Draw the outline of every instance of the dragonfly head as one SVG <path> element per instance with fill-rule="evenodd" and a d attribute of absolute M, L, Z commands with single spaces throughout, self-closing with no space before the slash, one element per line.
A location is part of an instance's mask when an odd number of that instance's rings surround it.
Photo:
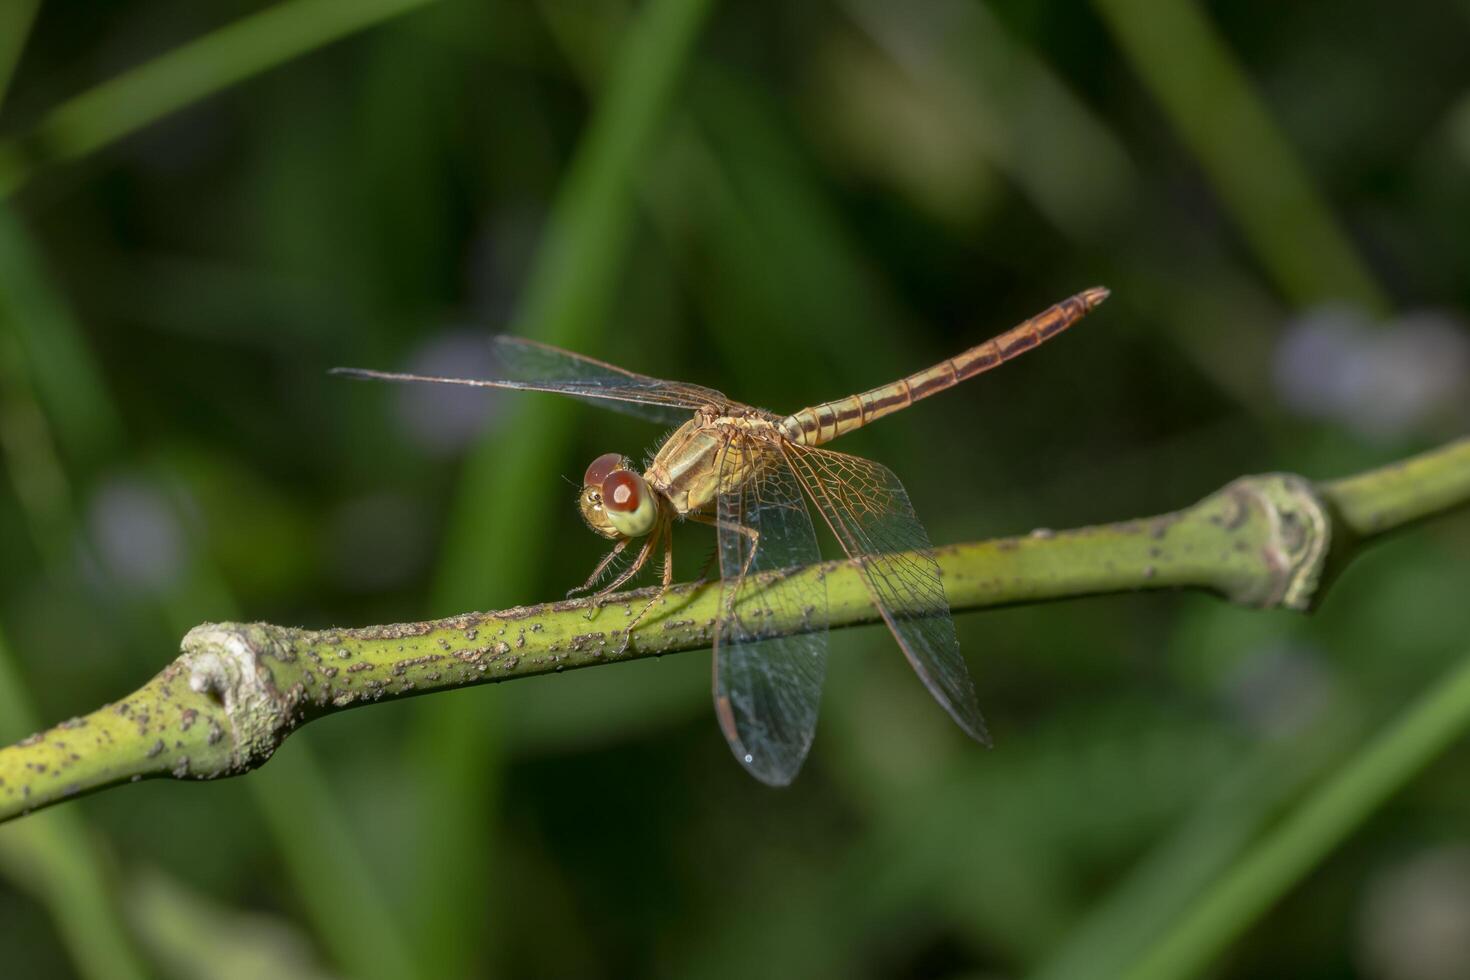
<path fill-rule="evenodd" d="M 632 467 L 628 459 L 615 453 L 608 453 L 596 459 L 588 466 L 579 500 L 581 514 L 591 530 L 600 535 L 612 539 L 639 537 L 650 532 L 656 523 L 658 515 L 658 497 Z"/>

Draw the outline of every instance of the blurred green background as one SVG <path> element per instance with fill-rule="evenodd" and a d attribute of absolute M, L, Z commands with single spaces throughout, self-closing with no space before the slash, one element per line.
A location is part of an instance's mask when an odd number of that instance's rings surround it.
<path fill-rule="evenodd" d="M 317 627 L 410 620 L 554 598 L 582 579 L 601 551 L 575 515 L 573 482 L 598 452 L 646 450 L 660 431 L 577 403 L 344 383 L 324 374 L 334 364 L 474 374 L 492 332 L 511 329 L 783 411 L 875 385 L 954 353 L 1086 286 L 1108 284 L 1115 297 L 1079 329 L 1033 356 L 843 441 L 899 473 L 938 544 L 1139 516 L 1187 505 L 1241 473 L 1278 469 L 1333 478 L 1432 446 L 1465 430 L 1470 394 L 1470 3 L 1162 0 L 840 2 L 287 0 L 275 4 L 8 0 L 0 20 L 0 733 L 8 740 L 123 695 L 166 663 L 194 622 L 245 618 Z M 731 760 L 709 709 L 708 656 L 697 653 L 352 711 L 303 729 L 258 774 L 210 785 L 156 782 L 111 791 L 0 828 L 0 969 L 9 976 L 1138 976 L 1452 978 L 1470 975 L 1470 750 L 1451 747 L 1345 837 L 1272 838 L 1356 762 L 1396 715 L 1467 654 L 1470 523 L 1451 518 L 1394 538 L 1353 565 L 1313 617 L 1246 611 L 1197 595 L 1115 597 L 958 617 L 997 748 L 977 749 L 929 701 L 888 636 L 872 628 L 837 634 L 822 722 L 807 769 L 789 791 L 764 789 Z M 681 533 L 679 575 L 694 576 L 713 542 L 697 527 Z"/>

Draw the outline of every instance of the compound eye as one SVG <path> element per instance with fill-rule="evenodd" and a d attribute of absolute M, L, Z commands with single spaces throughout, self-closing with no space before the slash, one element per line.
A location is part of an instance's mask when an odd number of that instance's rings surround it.
<path fill-rule="evenodd" d="M 616 453 L 607 453 L 596 458 L 588 467 L 584 476 L 584 486 L 595 487 L 601 487 L 608 477 L 616 471 L 629 469 L 629 462 L 626 457 Z"/>
<path fill-rule="evenodd" d="M 638 537 L 650 532 L 656 524 L 659 509 L 655 494 L 651 492 L 644 480 L 637 473 L 624 469 L 612 471 L 604 481 L 601 489 L 603 509 L 609 523 L 621 534 L 627 537 Z"/>
<path fill-rule="evenodd" d="M 637 474 L 625 469 L 619 469 L 610 473 L 602 482 L 602 497 L 604 506 L 609 510 L 621 513 L 631 513 L 637 511 L 642 504 L 645 494 L 645 487 L 643 481 Z"/>

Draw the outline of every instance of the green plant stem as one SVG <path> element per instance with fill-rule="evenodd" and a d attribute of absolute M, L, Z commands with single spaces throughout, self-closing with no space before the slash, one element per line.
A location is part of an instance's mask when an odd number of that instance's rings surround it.
<path fill-rule="evenodd" d="M 1435 515 L 1455 506 L 1465 498 L 1465 469 L 1470 466 L 1470 440 L 1460 440 L 1445 447 L 1358 475 L 1327 483 L 1324 489 L 1343 525 L 1354 534 L 1368 536 L 1401 527 Z"/>
<path fill-rule="evenodd" d="M 694 583 L 672 588 L 629 637 L 622 627 L 651 596 L 649 589 L 616 596 L 595 611 L 585 601 L 563 602 L 393 626 L 315 631 L 261 624 L 205 624 L 190 631 L 176 660 L 131 696 L 0 751 L 0 819 L 120 782 L 155 777 L 206 779 L 242 773 L 263 764 L 291 731 L 316 717 L 384 700 L 709 646 L 719 605 L 718 584 Z M 1351 513 L 1370 513 L 1376 487 L 1385 501 L 1402 499 L 1405 468 L 1423 473 L 1440 513 L 1470 502 L 1470 442 L 1461 440 L 1406 462 L 1319 487 L 1289 473 L 1243 477 L 1187 509 L 1147 519 L 940 548 L 936 551 L 954 611 L 1145 589 L 1199 588 L 1247 606 L 1307 609 L 1318 599 L 1325 569 L 1342 563 L 1367 540 L 1429 510 L 1402 506 L 1369 533 L 1339 533 L 1337 491 L 1348 487 Z M 771 619 L 773 633 L 871 623 L 877 616 L 856 569 L 849 562 L 833 562 L 761 576 L 760 588 L 802 588 L 801 578 L 823 578 L 830 603 L 827 618 Z"/>
<path fill-rule="evenodd" d="M 1470 727 L 1470 656 L 1465 657 L 1434 684 L 1386 731 L 1312 795 L 1210 887 L 1125 975 L 1132 980 L 1159 980 L 1196 975 L 1271 904 L 1398 789 Z"/>
<path fill-rule="evenodd" d="M 65 101 L 47 113 L 32 131 L 0 143 L 0 197 L 9 196 L 29 179 L 41 165 L 78 159 L 167 115 L 263 71 L 404 12 L 424 5 L 430 0 L 290 0 L 234 22 Z"/>

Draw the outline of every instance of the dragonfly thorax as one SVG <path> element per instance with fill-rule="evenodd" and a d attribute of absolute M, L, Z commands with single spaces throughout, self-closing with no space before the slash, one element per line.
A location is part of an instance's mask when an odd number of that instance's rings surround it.
<path fill-rule="evenodd" d="M 586 523 L 593 532 L 610 539 L 633 538 L 648 534 L 656 524 L 659 513 L 658 495 L 632 467 L 627 458 L 610 452 L 599 457 L 588 466 L 579 498 L 579 508 Z"/>

